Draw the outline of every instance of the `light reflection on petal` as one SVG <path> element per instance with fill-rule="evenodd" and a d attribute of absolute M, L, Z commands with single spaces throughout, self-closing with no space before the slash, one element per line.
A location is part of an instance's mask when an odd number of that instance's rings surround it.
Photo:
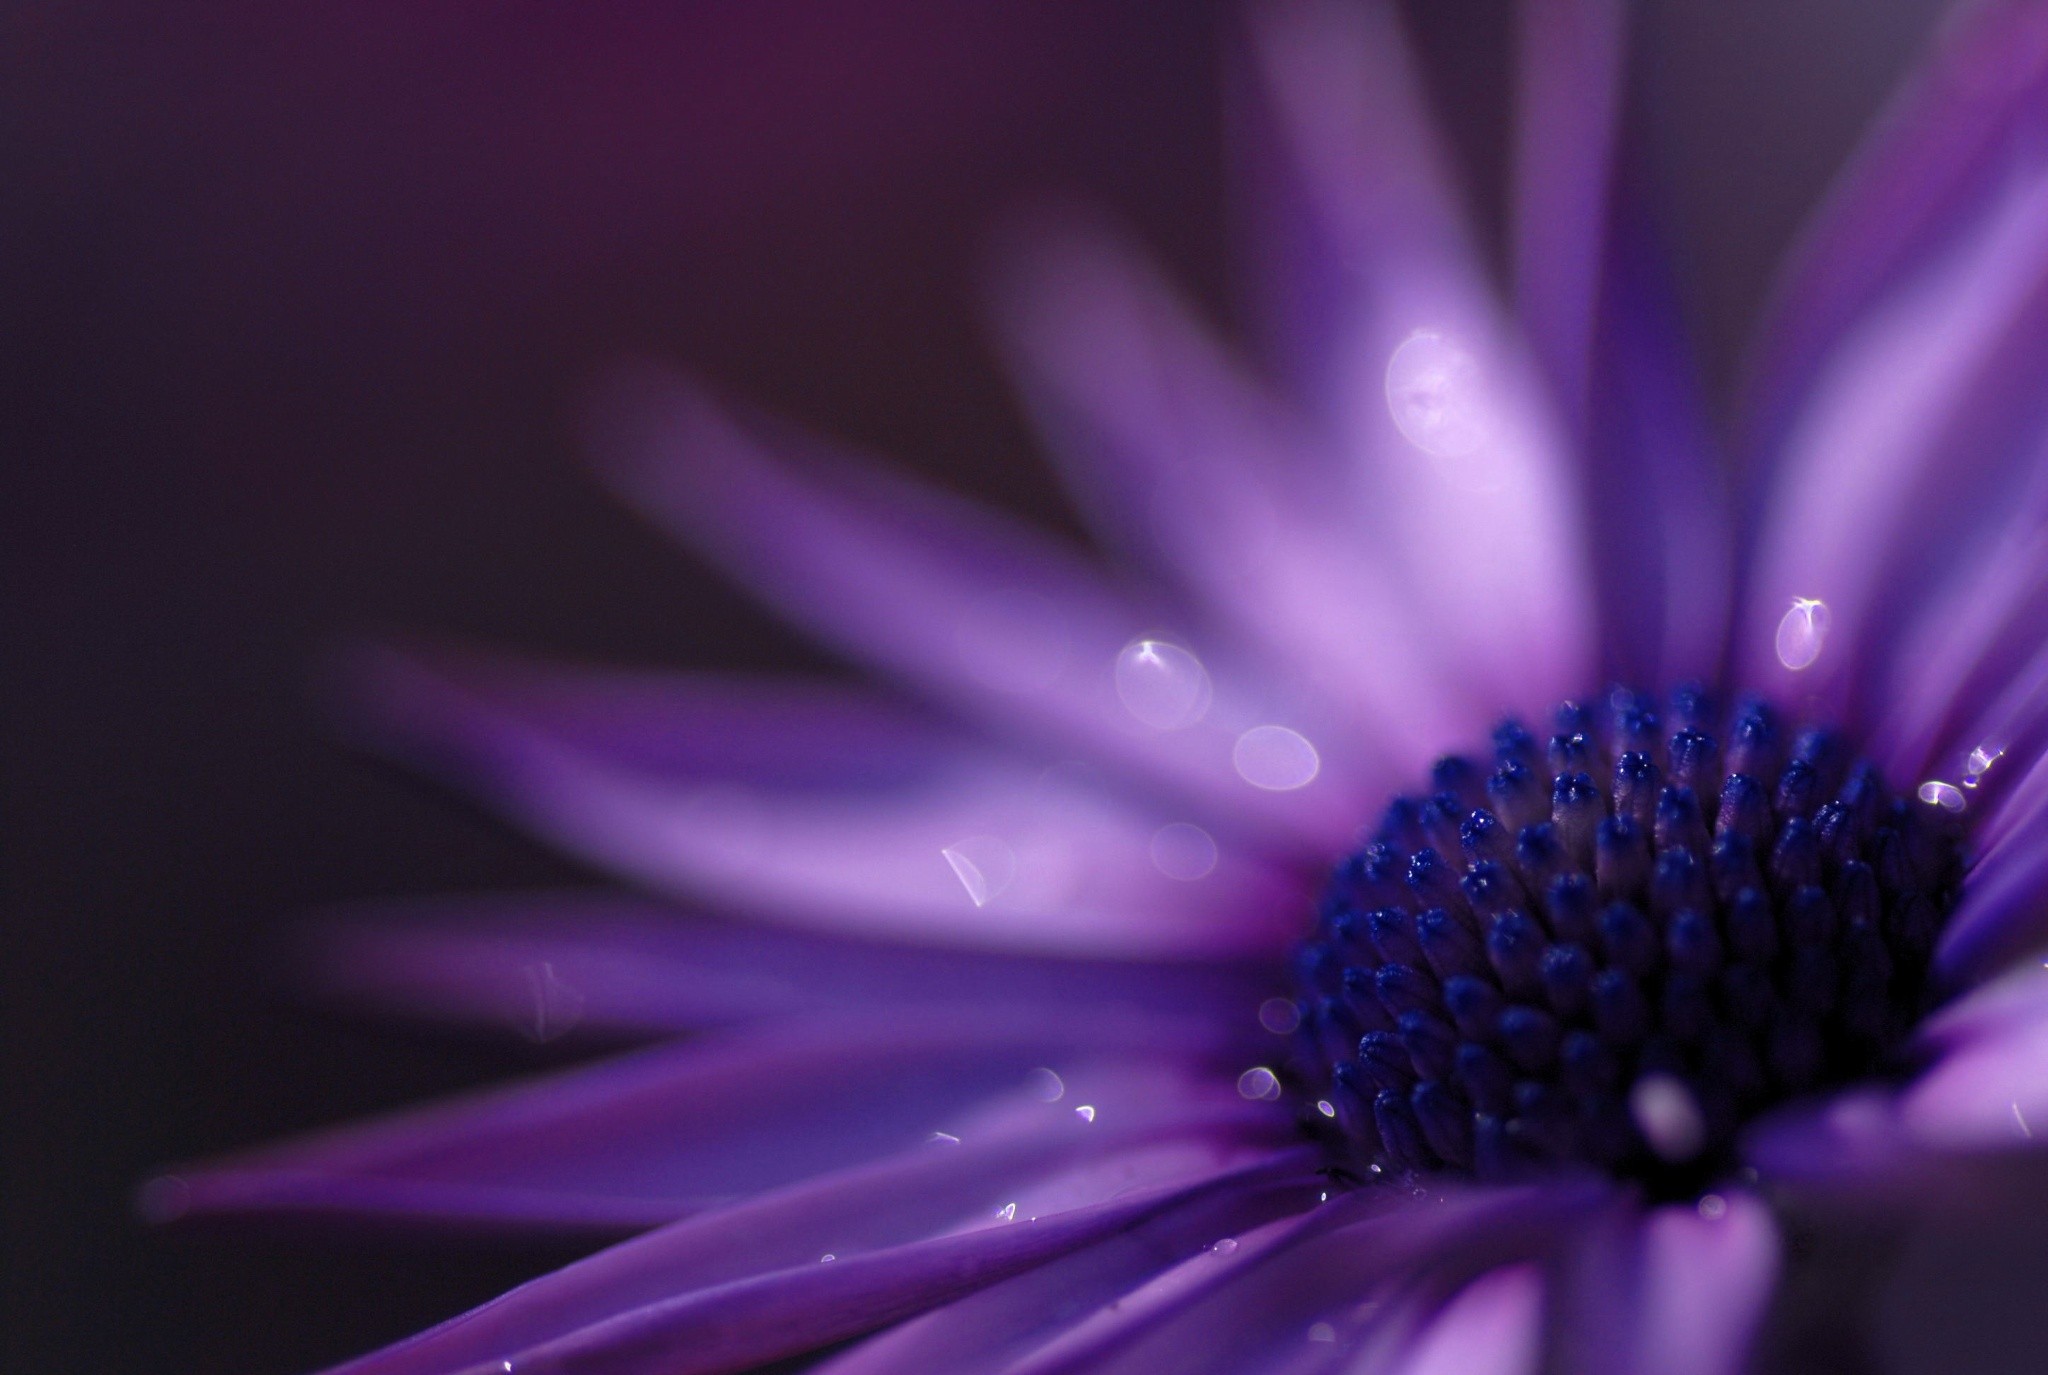
<path fill-rule="evenodd" d="M 1237 1080 L 1237 1090 L 1241 1097 L 1254 1101 L 1275 1101 L 1281 1096 L 1282 1088 L 1276 1075 L 1269 1067 L 1257 1066 L 1243 1072 Z"/>
<path fill-rule="evenodd" d="M 1952 812 L 1960 812 L 1966 805 L 1965 796 L 1959 788 L 1945 781 L 1929 780 L 1921 784 L 1917 790 L 1917 797 L 1924 803 Z"/>
<path fill-rule="evenodd" d="M 1213 690 L 1208 673 L 1198 657 L 1184 647 L 1162 640 L 1146 638 L 1133 641 L 1119 653 L 1115 667 L 1115 686 L 1120 701 L 1132 717 L 1155 730 L 1168 731 L 1184 728 L 1201 720 L 1211 706 Z"/>
<path fill-rule="evenodd" d="M 1320 757 L 1313 744 L 1298 732 L 1283 726 L 1269 724 L 1253 727 L 1240 735 L 1233 749 L 1233 764 L 1240 776 L 1253 786 L 1270 791 L 1287 791 L 1301 788 L 1312 782 L 1320 771 Z"/>
<path fill-rule="evenodd" d="M 990 836 L 977 836 L 964 839 L 942 849 L 941 853 L 963 885 L 976 907 L 983 907 L 1002 893 L 1016 876 L 1017 862 L 1015 852 L 1003 840 Z"/>
<path fill-rule="evenodd" d="M 1150 846 L 1150 856 L 1155 867 L 1167 877 L 1181 881 L 1195 881 L 1203 878 L 1215 870 L 1220 855 L 1215 840 L 1203 829 L 1190 823 L 1176 822 L 1162 827 L 1154 834 Z"/>
<path fill-rule="evenodd" d="M 1798 671 L 1811 667 L 1820 657 L 1831 622 L 1830 610 L 1822 599 L 1801 597 L 1795 599 L 1778 624 L 1775 636 L 1775 650 L 1780 663 L 1789 670 Z"/>
<path fill-rule="evenodd" d="M 1426 453 L 1441 457 L 1456 457 L 1474 452 L 1485 442 L 1488 428 L 1485 383 L 1477 362 L 1469 352 L 1437 331 L 1425 329 L 1410 334 L 1392 353 L 1385 372 L 1386 398 L 1395 423 L 1403 437 Z"/>

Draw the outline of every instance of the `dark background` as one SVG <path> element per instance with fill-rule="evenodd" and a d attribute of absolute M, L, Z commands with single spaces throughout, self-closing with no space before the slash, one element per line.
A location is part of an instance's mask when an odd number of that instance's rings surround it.
<path fill-rule="evenodd" d="M 153 1168 L 522 1069 L 538 1052 L 360 1024 L 291 999 L 276 973 L 276 934 L 296 913 L 333 900 L 578 880 L 575 869 L 334 741 L 311 691 L 321 650 L 346 634 L 410 627 L 607 660 L 826 669 L 819 658 L 599 494 L 571 443 L 578 390 L 610 357 L 645 350 L 688 362 L 730 389 L 897 455 L 927 475 L 1054 523 L 1068 521 L 982 345 L 973 307 L 976 258 L 1002 214 L 1033 194 L 1078 194 L 1120 213 L 1226 319 L 1232 315 L 1217 86 L 1223 7 L 1059 0 L 627 5 L 384 0 L 154 6 L 30 1 L 0 8 L 0 505 L 7 584 L 0 602 L 0 774 L 7 1235 L 3 1363 L 11 1370 L 286 1372 L 310 1368 L 412 1331 L 563 1257 L 547 1250 L 272 1232 L 151 1233 L 131 1217 L 131 1188 Z M 1711 376 L 1724 385 L 1772 261 L 1930 24 L 1934 0 L 1669 0 L 1644 16 L 1635 75 Z M 1499 219 L 1506 7 L 1437 0 L 1413 8 L 1484 215 Z M 1959 1323 L 1994 1346 L 1998 1321 Z"/>

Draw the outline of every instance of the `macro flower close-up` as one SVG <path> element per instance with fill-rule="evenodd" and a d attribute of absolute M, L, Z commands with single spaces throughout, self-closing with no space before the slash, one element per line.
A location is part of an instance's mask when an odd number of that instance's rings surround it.
<path fill-rule="evenodd" d="M 1858 1249 L 1923 1226 L 2025 1224 L 2048 1200 L 2048 573 L 2048 6 L 1991 0 L 1947 13 L 1778 265 L 1725 404 L 1706 386 L 1628 64 L 1640 11 L 1617 0 L 1521 3 L 1509 26 L 1498 204 L 1474 203 L 1399 7 L 1373 0 L 1253 0 L 1222 19 L 1220 86 L 1247 320 L 1226 324 L 1110 212 L 1047 196 L 991 224 L 975 304 L 1084 538 L 969 496 L 650 352 L 611 363 L 575 395 L 575 436 L 598 485 L 830 655 L 810 674 L 600 665 L 412 626 L 343 643 L 321 680 L 349 740 L 454 790 L 584 866 L 587 885 L 347 905 L 298 927 L 290 977 L 324 1003 L 583 1050 L 507 1082 L 156 1169 L 134 1205 L 161 1232 L 276 1224 L 545 1242 L 569 1255 L 465 1313 L 335 1367 L 352 1375 L 1195 1372 L 1674 1372 L 1906 1369 L 1884 1347 L 1910 1325 Z"/>

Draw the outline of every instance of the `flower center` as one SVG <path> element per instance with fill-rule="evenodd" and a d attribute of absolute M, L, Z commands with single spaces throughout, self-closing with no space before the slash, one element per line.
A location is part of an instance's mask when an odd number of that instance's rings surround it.
<path fill-rule="evenodd" d="M 1547 746 L 1514 720 L 1494 731 L 1491 762 L 1450 755 L 1435 765 L 1428 796 L 1395 798 L 1370 843 L 1338 864 L 1321 904 L 1316 932 L 1297 952 L 1300 1026 L 1294 1080 L 1353 1164 L 1382 1171 L 1450 1171 L 1508 1178 L 1542 1167 L 1586 1163 L 1646 1182 L 1655 1191 L 1687 1192 L 1729 1165 L 1738 1127 L 1764 1108 L 1799 1094 L 1884 1071 L 1928 1002 L 1928 959 L 1961 883 L 1959 833 L 1948 812 L 1900 798 L 1829 729 L 1792 730 L 1760 702 L 1738 705 L 1723 729 L 1702 690 L 1680 689 L 1661 714 L 1655 700 L 1621 689 L 1596 706 L 1565 703 Z"/>

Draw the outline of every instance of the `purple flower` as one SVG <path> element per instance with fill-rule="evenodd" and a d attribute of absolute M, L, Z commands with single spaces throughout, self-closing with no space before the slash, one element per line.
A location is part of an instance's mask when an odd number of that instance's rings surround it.
<path fill-rule="evenodd" d="M 893 690 L 590 672 L 452 654 L 376 653 L 361 664 L 378 741 L 482 791 L 520 822 L 637 884 L 741 920 L 718 922 L 627 899 L 553 895 L 389 914 L 330 936 L 335 986 L 421 1015 L 654 1039 L 653 1047 L 553 1078 L 200 1168 L 150 1187 L 158 1213 L 294 1212 L 631 1237 L 350 1371 L 731 1371 L 848 1342 L 822 1368 L 849 1371 L 1738 1370 L 1781 1270 L 1786 1209 L 1953 1210 L 1996 1200 L 2048 1123 L 2048 977 L 2026 954 L 2048 941 L 2048 418 L 2039 406 L 2048 351 L 2048 10 L 1987 3 L 1952 28 L 1804 240 L 1758 347 L 1732 491 L 1691 390 L 1653 238 L 1615 126 L 1621 6 L 1590 1 L 1524 7 L 1511 311 L 1494 302 L 1448 191 L 1386 6 L 1263 4 L 1248 23 L 1254 206 L 1265 222 L 1270 371 L 1247 371 L 1114 235 L 1077 218 L 1032 225 L 996 292 L 1003 338 L 1075 496 L 1119 570 L 649 371 L 620 382 L 592 436 L 627 497 Z"/>

